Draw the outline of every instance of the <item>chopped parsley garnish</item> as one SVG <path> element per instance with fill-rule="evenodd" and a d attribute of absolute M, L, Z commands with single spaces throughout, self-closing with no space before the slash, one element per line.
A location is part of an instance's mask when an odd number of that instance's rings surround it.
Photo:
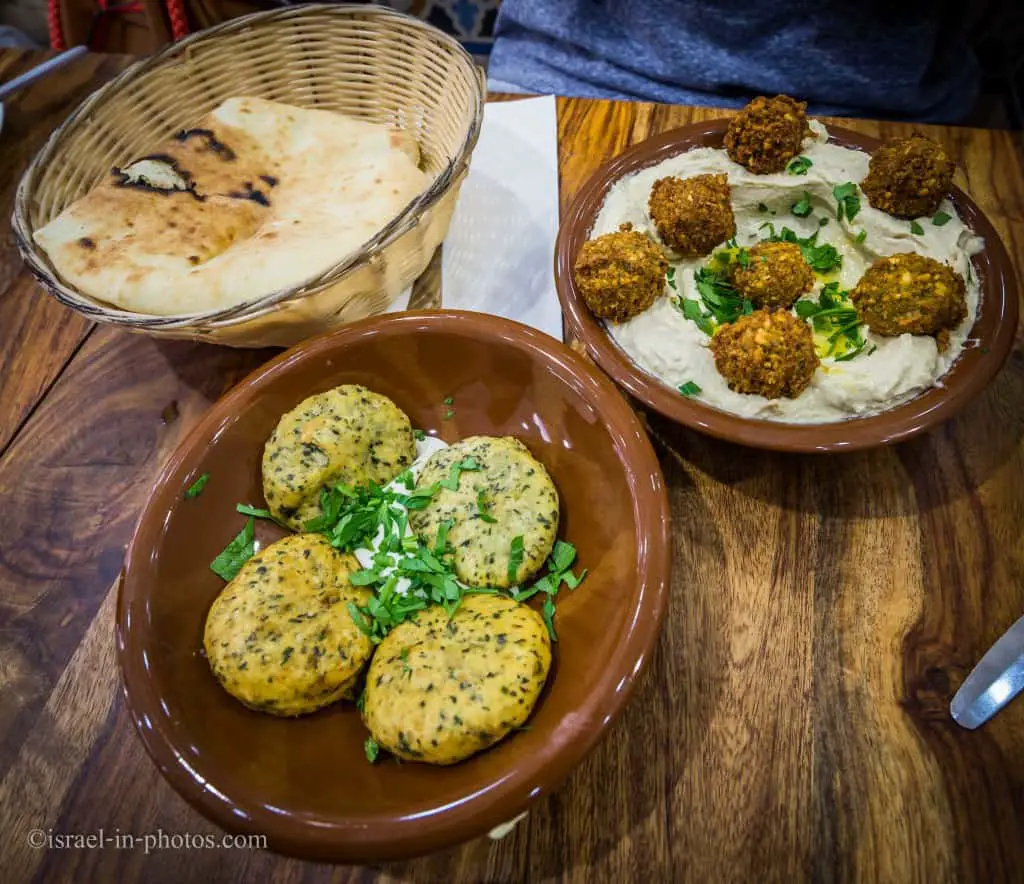
<path fill-rule="evenodd" d="M 842 221 L 844 216 L 851 223 L 860 211 L 860 199 L 857 193 L 857 185 L 851 181 L 833 187 L 833 195 L 837 202 L 837 211 L 836 215 L 837 221 Z"/>
<path fill-rule="evenodd" d="M 364 606 L 349 601 L 346 608 L 357 628 L 376 644 L 393 628 L 430 605 L 441 605 L 449 616 L 454 616 L 466 594 L 503 594 L 520 601 L 543 591 L 549 596 L 544 605 L 544 618 L 554 640 L 554 597 L 563 583 L 574 590 L 586 572 L 577 577 L 570 569 L 577 553 L 572 545 L 558 540 L 548 560 L 548 573 L 528 589 L 469 588 L 460 583 L 453 568 L 454 547 L 447 540 L 455 521 L 441 521 L 432 546 L 409 531 L 408 510 L 423 509 L 442 487 L 457 490 L 461 472 L 481 470 L 477 460 L 469 456 L 453 464 L 448 478 L 417 490 L 411 470 L 401 473 L 388 487 L 333 485 L 323 488 L 320 495 L 321 515 L 305 523 L 305 530 L 323 534 L 335 548 L 350 552 L 359 549 L 374 551 L 368 566 L 349 573 L 350 584 L 373 590 Z M 248 516 L 246 525 L 209 567 L 225 580 L 231 580 L 255 552 L 255 518 L 273 518 L 269 512 L 243 503 L 236 508 Z M 509 582 L 515 584 L 525 556 L 524 537 L 520 534 L 511 541 L 508 565 Z M 498 521 L 489 513 L 484 491 L 479 491 L 476 498 L 480 516 L 485 521 Z M 366 744 L 367 756 L 372 762 L 377 757 L 378 745 L 369 739 Z M 282 663 L 287 662 L 296 649 L 284 648 Z M 403 650 L 403 675 L 412 676 Z"/>
<path fill-rule="evenodd" d="M 414 440 L 421 441 L 426 438 L 426 433 L 422 429 L 414 428 L 413 433 Z"/>
<path fill-rule="evenodd" d="M 855 238 L 855 243 L 859 244 L 863 243 L 866 239 L 867 233 L 866 229 L 861 229 Z"/>
<path fill-rule="evenodd" d="M 792 175 L 806 175 L 808 170 L 814 164 L 807 156 L 798 156 L 791 161 L 787 167 L 786 171 Z"/>
<path fill-rule="evenodd" d="M 576 557 L 576 549 L 572 544 L 559 540 L 555 545 L 549 558 L 549 571 L 554 571 L 563 572 L 570 569 Z"/>
<path fill-rule="evenodd" d="M 725 246 L 729 249 L 736 249 L 738 246 L 737 241 L 735 236 L 730 239 L 726 241 Z"/>
<path fill-rule="evenodd" d="M 949 221 L 952 220 L 952 216 L 942 211 L 938 211 L 932 218 L 932 225 L 940 227 L 944 225 Z"/>
<path fill-rule="evenodd" d="M 522 535 L 518 535 L 511 541 L 507 573 L 508 579 L 511 584 L 517 582 L 519 568 L 521 567 L 524 555 L 524 539 Z"/>
<path fill-rule="evenodd" d="M 802 199 L 795 203 L 791 207 L 791 212 L 794 216 L 803 218 L 811 214 L 812 209 L 809 192 L 804 191 Z"/>
<path fill-rule="evenodd" d="M 827 336 L 820 356 L 834 358 L 838 361 L 848 361 L 864 350 L 866 343 L 861 332 L 861 320 L 849 300 L 847 293 L 839 290 L 838 283 L 832 282 L 822 288 L 817 302 L 810 300 L 800 300 L 795 304 L 797 315 L 804 319 L 810 319 L 814 329 L 819 334 Z"/>
<path fill-rule="evenodd" d="M 674 298 L 673 302 L 677 309 L 682 313 L 684 317 L 696 323 L 699 329 L 710 337 L 714 332 L 715 326 L 710 313 L 705 312 L 700 302 L 694 299 L 684 299 Z"/>
<path fill-rule="evenodd" d="M 379 755 L 379 746 L 375 740 L 371 737 L 368 737 L 364 744 L 364 749 L 367 759 L 371 764 L 375 763 Z"/>
<path fill-rule="evenodd" d="M 750 261 L 749 252 L 744 248 L 740 248 L 735 255 L 735 261 L 742 269 L 748 269 Z"/>
<path fill-rule="evenodd" d="M 748 300 L 743 298 L 728 279 L 725 272 L 705 267 L 695 271 L 694 280 L 703 305 L 718 324 L 724 324 L 733 322 L 742 315 L 748 315 L 753 312 L 753 304 Z"/>
<path fill-rule="evenodd" d="M 467 457 L 462 460 L 452 464 L 449 476 L 445 479 L 439 481 L 440 486 L 453 491 L 458 489 L 461 472 L 477 471 L 481 469 L 479 464 L 473 457 Z"/>
<path fill-rule="evenodd" d="M 769 235 L 765 240 L 776 242 L 789 242 L 797 244 L 800 248 L 804 258 L 814 272 L 821 274 L 829 273 L 842 267 L 842 257 L 835 247 L 827 243 L 817 244 L 818 231 L 805 238 L 798 237 L 795 232 L 787 227 L 783 227 L 780 233 L 776 233 L 774 225 L 770 222 L 765 222 L 760 228 L 769 228 Z"/>
<path fill-rule="evenodd" d="M 700 394 L 702 392 L 702 388 L 693 381 L 688 381 L 678 386 L 678 390 L 683 396 L 690 397 Z"/>
<path fill-rule="evenodd" d="M 769 211 L 769 207 L 763 202 L 759 202 L 757 206 L 758 211 L 762 213 L 766 213 Z"/>
<path fill-rule="evenodd" d="M 823 217 L 819 219 L 819 226 L 822 227 L 826 226 L 829 222 L 829 220 L 827 217 Z"/>
<path fill-rule="evenodd" d="M 912 234 L 919 235 L 923 235 L 924 231 L 920 224 L 915 220 L 910 222 L 910 230 Z"/>
<path fill-rule="evenodd" d="M 454 409 L 448 408 L 444 415 L 444 420 L 449 420 L 454 417 L 455 413 Z"/>
<path fill-rule="evenodd" d="M 268 509 L 260 508 L 245 504 L 236 504 L 236 511 L 241 514 L 253 517 L 259 519 L 272 521 L 285 529 L 290 530 L 289 526 L 275 517 Z"/>
<path fill-rule="evenodd" d="M 453 520 L 448 519 L 440 522 L 435 540 L 433 552 L 435 556 L 444 556 L 448 551 L 447 536 L 454 524 Z"/>
<path fill-rule="evenodd" d="M 676 268 L 674 266 L 670 266 L 668 270 L 666 275 L 667 283 L 674 289 L 676 288 L 675 277 Z"/>
<path fill-rule="evenodd" d="M 542 612 L 552 640 L 558 641 L 553 624 L 553 617 L 555 610 L 554 598 L 563 582 L 571 590 L 575 590 L 588 573 L 585 568 L 577 577 L 571 569 L 578 553 L 572 544 L 559 540 L 555 545 L 547 561 L 547 574 L 541 578 L 530 588 L 523 590 L 514 590 L 510 593 L 515 600 L 523 602 L 541 592 L 546 593 L 548 597 L 545 601 Z"/>
<path fill-rule="evenodd" d="M 236 511 L 241 514 L 251 516 L 262 519 L 274 520 L 274 517 L 268 509 L 254 507 L 247 504 L 236 504 Z"/>
<path fill-rule="evenodd" d="M 489 513 L 489 507 L 485 499 L 486 494 L 484 490 L 480 489 L 477 496 L 477 501 L 478 513 L 482 521 L 489 523 L 496 523 L 497 519 Z"/>
<path fill-rule="evenodd" d="M 555 605 L 552 597 L 550 594 L 545 600 L 542 609 L 542 615 L 552 641 L 557 641 L 557 635 L 554 628 L 553 619 L 555 611 Z"/>
<path fill-rule="evenodd" d="M 251 515 L 242 530 L 210 564 L 210 568 L 219 576 L 226 581 L 232 580 L 243 566 L 255 553 L 255 520 Z"/>
<path fill-rule="evenodd" d="M 449 406 L 453 405 L 454 401 L 454 400 L 453 396 L 448 396 L 443 400 L 443 404 Z"/>
<path fill-rule="evenodd" d="M 210 473 L 203 473 L 188 487 L 184 493 L 185 499 L 190 499 L 198 497 L 202 492 L 210 477 Z"/>

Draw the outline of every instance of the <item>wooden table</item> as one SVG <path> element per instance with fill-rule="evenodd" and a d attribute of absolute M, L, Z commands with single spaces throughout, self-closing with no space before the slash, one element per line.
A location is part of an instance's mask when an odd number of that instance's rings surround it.
<path fill-rule="evenodd" d="M 297 881 L 373 879 L 451 882 L 543 880 L 606 881 L 726 880 L 1020 881 L 1024 875 L 1024 701 L 1019 700 L 979 732 L 962 731 L 948 716 L 949 699 L 981 654 L 1024 610 L 1024 335 L 999 378 L 962 416 L 923 438 L 886 450 L 846 456 L 799 457 L 744 450 L 651 419 L 670 491 L 675 529 L 674 584 L 667 624 L 646 679 L 607 739 L 567 783 L 500 844 L 481 841 L 418 861 L 368 870 L 320 867 L 246 850 L 32 849 L 25 840 L 32 827 L 62 833 L 217 833 L 163 782 L 132 730 L 120 692 L 113 643 L 114 586 L 129 535 L 156 470 L 210 403 L 271 354 L 141 338 L 85 321 L 41 294 L 20 266 L 7 223 L 18 176 L 57 122 L 127 59 L 92 56 L 8 103 L 0 146 L 0 501 L 0 880 Z M 562 207 L 600 162 L 653 133 L 720 112 L 643 104 L 559 100 Z M 1024 178 L 1020 141 L 1004 132 L 918 126 L 944 141 L 959 160 L 966 187 L 995 223 L 1023 274 Z M 0 81 L 19 73 L 39 57 L 0 53 Z M 908 125 L 847 121 L 843 125 L 882 136 L 908 133 Z"/>

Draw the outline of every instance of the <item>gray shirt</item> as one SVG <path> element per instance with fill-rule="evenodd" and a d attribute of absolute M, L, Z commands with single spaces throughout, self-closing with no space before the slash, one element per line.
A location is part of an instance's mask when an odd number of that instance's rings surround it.
<path fill-rule="evenodd" d="M 979 88 L 980 69 L 966 39 L 970 4 L 914 0 L 812 0 L 773 0 L 769 3 L 691 0 L 503 0 L 490 65 L 490 77 L 533 92 L 704 105 L 741 106 L 755 95 L 783 93 L 809 102 L 811 113 L 888 117 L 940 122 L 960 120 L 971 108 Z"/>

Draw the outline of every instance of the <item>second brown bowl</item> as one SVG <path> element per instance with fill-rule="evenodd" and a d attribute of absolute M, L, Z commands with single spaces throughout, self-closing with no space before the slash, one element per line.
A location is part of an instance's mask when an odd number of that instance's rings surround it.
<path fill-rule="evenodd" d="M 989 384 L 1003 365 L 1012 347 L 1018 319 L 1018 296 L 1012 265 L 996 230 L 973 201 L 961 189 L 953 187 L 950 197 L 965 224 L 985 239 L 985 249 L 972 260 L 981 282 L 980 308 L 972 333 L 977 345 L 964 351 L 938 385 L 895 407 L 879 413 L 825 424 L 793 424 L 741 417 L 685 397 L 636 365 L 609 335 L 603 323 L 591 314 L 575 286 L 573 267 L 579 249 L 588 238 L 609 188 L 619 179 L 691 149 L 701 147 L 722 148 L 727 119 L 693 124 L 655 136 L 631 147 L 598 169 L 575 197 L 560 225 L 555 254 L 556 288 L 572 333 L 583 342 L 592 358 L 627 392 L 666 417 L 709 435 L 753 447 L 796 452 L 837 452 L 877 447 L 910 438 L 953 416 Z M 830 142 L 869 152 L 880 146 L 878 140 L 847 129 L 829 125 Z"/>

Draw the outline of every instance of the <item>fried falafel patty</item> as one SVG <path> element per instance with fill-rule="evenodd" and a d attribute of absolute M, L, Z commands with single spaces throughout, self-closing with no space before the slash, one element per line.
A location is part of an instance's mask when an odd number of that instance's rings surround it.
<path fill-rule="evenodd" d="M 648 209 L 659 235 L 666 245 L 684 257 L 699 257 L 707 255 L 718 245 L 736 234 L 736 223 L 730 199 L 730 188 L 726 174 L 702 174 L 687 178 L 669 177 L 657 180 L 651 189 Z"/>
<path fill-rule="evenodd" d="M 747 250 L 745 266 L 737 262 L 732 265 L 731 280 L 735 288 L 757 307 L 774 308 L 789 308 L 803 295 L 810 291 L 814 284 L 814 274 L 798 245 L 787 242 L 761 242 Z"/>
<path fill-rule="evenodd" d="M 246 563 L 212 603 L 204 629 L 204 648 L 211 670 L 224 689 L 250 708 L 281 716 L 296 716 L 314 711 L 343 698 L 350 698 L 360 673 L 374 650 L 372 642 L 358 629 L 348 610 L 349 601 L 364 607 L 372 593 L 349 585 L 349 575 L 361 567 L 352 555 L 340 553 L 321 535 L 301 534 L 287 537 L 261 550 Z"/>
<path fill-rule="evenodd" d="M 425 463 L 417 479 L 417 489 L 452 479 L 458 472 L 458 488 L 439 487 L 425 508 L 409 511 L 409 524 L 426 544 L 433 547 L 443 523 L 448 523 L 447 542 L 453 549 L 453 567 L 458 579 L 468 586 L 505 588 L 523 582 L 540 568 L 552 550 L 559 525 L 559 496 L 548 472 L 520 441 L 512 437 L 471 436 L 434 453 Z M 478 469 L 465 470 L 467 462 Z"/>
<path fill-rule="evenodd" d="M 931 258 L 914 253 L 902 253 L 879 259 L 866 271 L 849 295 L 859 315 L 873 332 L 887 336 L 896 336 L 906 333 L 918 335 L 935 335 L 958 326 L 967 315 L 964 279 L 949 266 Z"/>
<path fill-rule="evenodd" d="M 798 397 L 809 384 L 819 363 L 810 326 L 788 311 L 760 309 L 719 328 L 711 339 L 710 346 L 719 372 L 735 393 L 760 395 L 770 399 Z"/>
<path fill-rule="evenodd" d="M 760 96 L 755 98 L 730 120 L 724 138 L 724 146 L 730 159 L 756 174 L 774 173 L 783 171 L 791 160 L 799 154 L 803 140 L 810 132 L 806 116 L 806 104 L 783 94 L 771 98 Z"/>
<path fill-rule="evenodd" d="M 412 464 L 416 451 L 410 420 L 390 399 L 359 385 L 344 385 L 308 398 L 281 418 L 265 446 L 262 461 L 263 488 L 268 507 L 275 516 L 296 530 L 302 530 L 307 522 L 321 514 L 320 491 L 326 484 L 341 483 L 349 485 L 386 484 Z"/>
<path fill-rule="evenodd" d="M 576 283 L 587 306 L 596 317 L 622 323 L 647 310 L 664 290 L 668 262 L 659 247 L 645 234 L 634 230 L 627 223 L 617 232 L 606 234 L 584 243 L 577 257 L 574 270 Z"/>
<path fill-rule="evenodd" d="M 870 160 L 868 173 L 860 185 L 871 206 L 895 217 L 911 219 L 934 214 L 951 187 L 955 165 L 939 142 L 915 132 L 910 138 L 892 139 L 876 150 Z"/>
<path fill-rule="evenodd" d="M 547 678 L 551 660 L 550 641 L 543 619 L 530 608 L 505 596 L 467 595 L 451 620 L 442 606 L 431 607 L 395 627 L 380 644 L 369 667 L 363 701 L 363 719 L 376 743 L 400 758 L 442 765 L 454 764 L 495 744 L 529 717 Z"/>

